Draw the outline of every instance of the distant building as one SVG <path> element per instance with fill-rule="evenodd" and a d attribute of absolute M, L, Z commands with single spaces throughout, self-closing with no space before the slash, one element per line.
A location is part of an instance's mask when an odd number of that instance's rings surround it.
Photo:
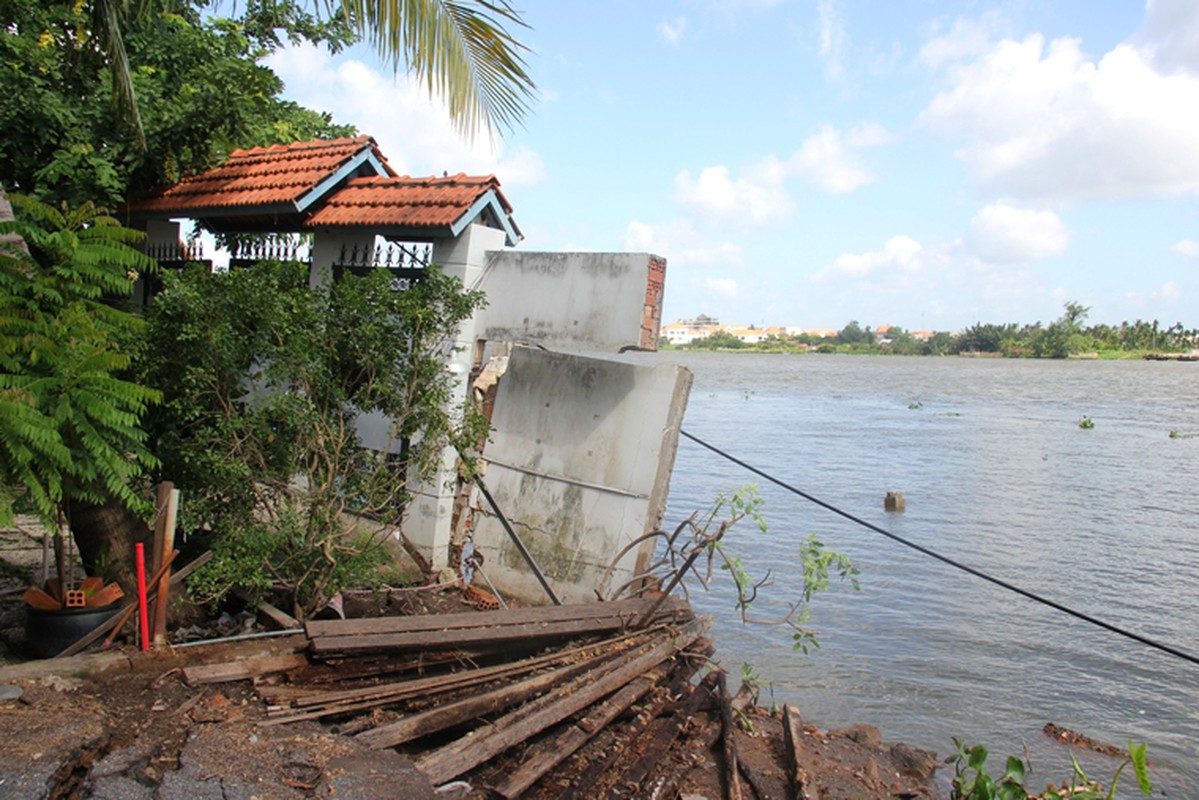
<path fill-rule="evenodd" d="M 665 325 L 661 329 L 661 337 L 675 345 L 682 345 L 687 344 L 695 340 L 705 338 L 723 329 L 718 320 L 702 314 L 693 319 L 683 320 Z"/>
<path fill-rule="evenodd" d="M 723 331 L 735 337 L 741 341 L 748 344 L 755 344 L 766 338 L 765 330 L 754 327 L 752 324 L 748 326 L 735 325 L 723 326 Z"/>

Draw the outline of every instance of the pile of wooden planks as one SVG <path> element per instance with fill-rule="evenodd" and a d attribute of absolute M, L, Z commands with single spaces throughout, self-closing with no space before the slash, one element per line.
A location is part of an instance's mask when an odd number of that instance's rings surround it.
<path fill-rule="evenodd" d="M 695 617 L 687 601 L 671 598 L 419 616 L 309 622 L 309 658 L 282 657 L 230 669 L 228 665 L 185 670 L 188 681 L 194 684 L 253 676 L 268 707 L 268 726 L 315 719 L 337 723 L 339 731 L 374 749 L 399 747 L 436 786 L 462 777 L 500 797 L 537 796 L 538 782 L 550 775 L 562 780 L 562 762 L 607 732 L 606 742 L 589 757 L 574 759 L 572 770 L 591 770 L 574 792 L 577 797 L 582 786 L 595 787 L 605 774 L 613 787 L 640 786 L 700 708 L 729 701 L 715 670 L 697 684 L 715 647 L 705 636 L 712 620 Z M 270 672 L 287 677 L 272 683 L 260 678 Z M 633 733 L 610 731 L 618 720 Z"/>

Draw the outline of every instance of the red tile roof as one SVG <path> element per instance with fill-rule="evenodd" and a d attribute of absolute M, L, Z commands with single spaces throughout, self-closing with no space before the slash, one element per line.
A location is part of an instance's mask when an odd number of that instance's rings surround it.
<path fill-rule="evenodd" d="M 291 204 L 295 210 L 302 210 L 299 205 L 306 194 L 345 168 L 353 166 L 354 161 L 372 160 L 390 175 L 394 175 L 371 136 L 322 140 L 234 151 L 226 162 L 199 175 L 186 179 L 156 195 L 130 206 L 130 212 L 164 212 L 183 216 L 190 211 L 216 211 L 250 207 L 269 207 Z"/>
<path fill-rule="evenodd" d="M 477 220 L 504 231 L 511 246 L 522 238 L 495 177 L 464 175 L 422 178 L 397 177 L 371 137 L 360 137 L 299 143 L 235 151 L 224 164 L 187 179 L 157 195 L 126 207 L 130 215 L 144 218 L 187 217 L 200 220 L 208 229 L 232 232 L 299 230 L 318 228 L 372 228 L 387 236 L 457 236 L 465 226 Z"/>
<path fill-rule="evenodd" d="M 306 227 L 445 228 L 453 227 L 480 201 L 486 202 L 491 192 L 505 215 L 513 211 L 499 189 L 499 183 L 495 176 L 468 176 L 462 173 L 453 176 L 421 178 L 401 177 L 365 177 L 352 179 L 307 219 Z"/>

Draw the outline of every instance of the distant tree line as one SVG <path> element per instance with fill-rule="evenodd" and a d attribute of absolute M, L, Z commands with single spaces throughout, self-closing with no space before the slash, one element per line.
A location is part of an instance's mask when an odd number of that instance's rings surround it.
<path fill-rule="evenodd" d="M 1158 320 L 1123 322 L 1118 326 L 1101 323 L 1089 326 L 1085 324 L 1090 308 L 1074 302 L 1065 304 L 1063 315 L 1049 324 L 977 323 L 956 333 L 940 331 L 919 339 L 896 325 L 877 332 L 853 319 L 834 336 L 822 337 L 806 334 L 769 336 L 757 343 L 749 343 L 724 330 L 678 347 L 695 350 L 741 350 L 754 351 L 809 350 L 824 352 L 920 355 L 992 354 L 1006 357 L 1059 358 L 1088 353 L 1135 354 L 1189 351 L 1199 346 L 1199 328 L 1186 329 L 1180 321 L 1166 328 Z"/>

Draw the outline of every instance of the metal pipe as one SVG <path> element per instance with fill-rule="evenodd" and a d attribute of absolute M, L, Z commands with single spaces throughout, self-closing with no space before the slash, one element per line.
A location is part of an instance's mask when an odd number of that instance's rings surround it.
<path fill-rule="evenodd" d="M 137 582 L 141 651 L 147 653 L 150 649 L 150 644 L 146 578 L 144 545 L 138 542 L 135 547 L 136 559 Z"/>
<path fill-rule="evenodd" d="M 515 545 L 522 556 L 531 569 L 545 591 L 555 605 L 563 605 L 551 588 L 542 572 L 520 538 L 511 526 L 484 484 L 480 476 L 474 475 L 474 481 L 500 521 L 502 526 Z"/>

